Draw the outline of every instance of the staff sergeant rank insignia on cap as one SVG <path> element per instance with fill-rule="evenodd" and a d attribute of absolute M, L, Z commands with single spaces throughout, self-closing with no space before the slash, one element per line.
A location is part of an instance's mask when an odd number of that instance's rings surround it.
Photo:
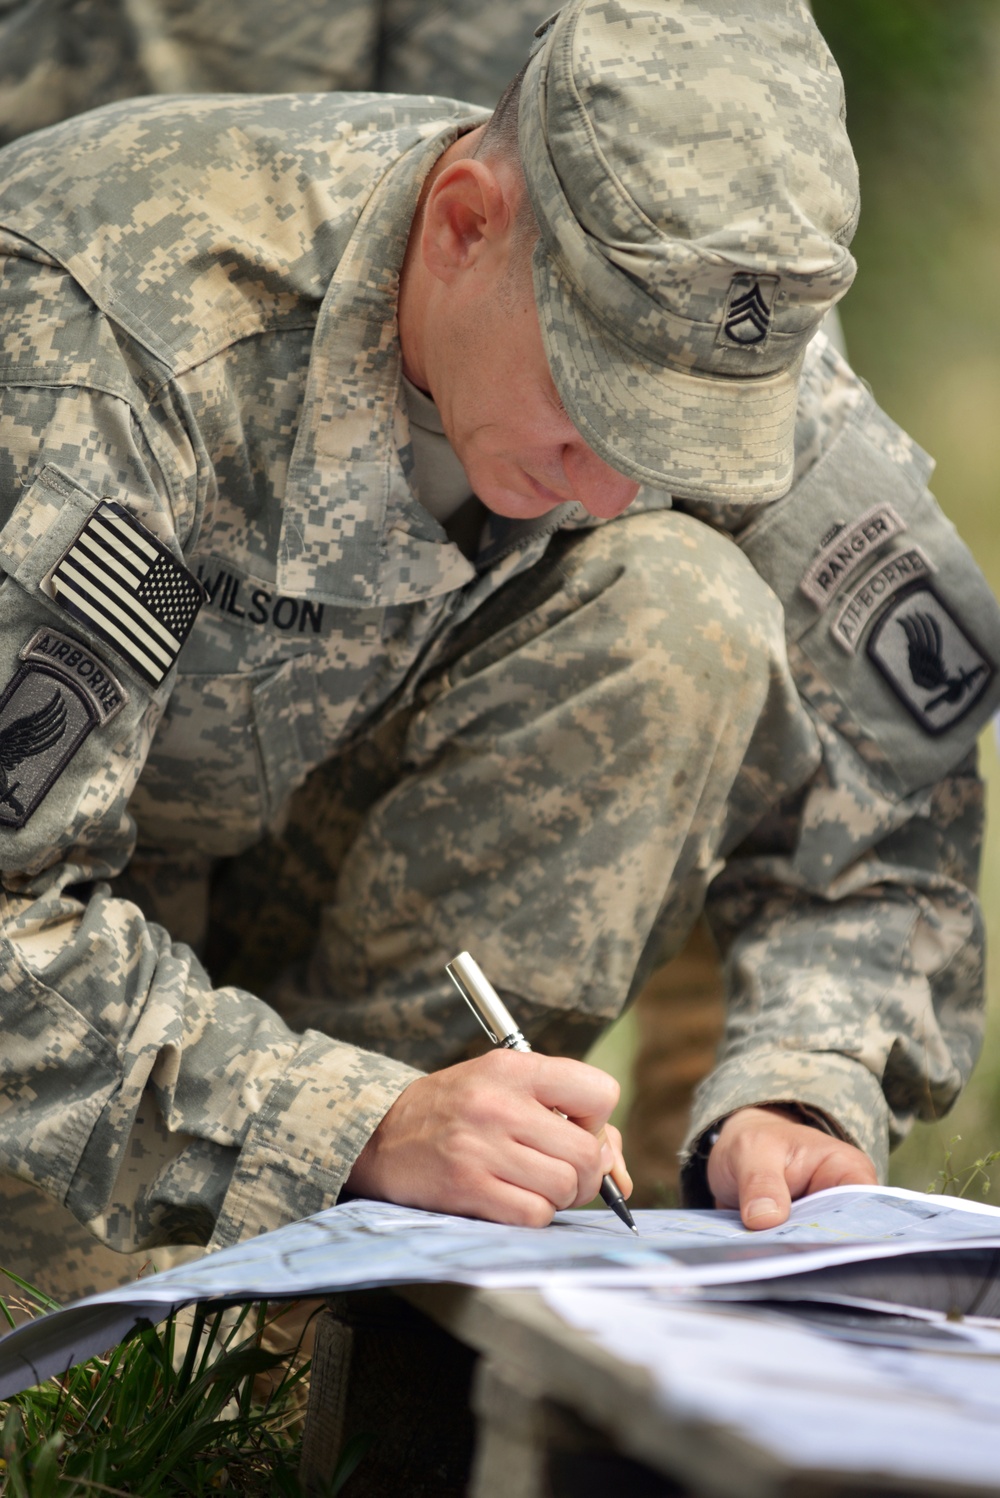
<path fill-rule="evenodd" d="M 928 582 L 899 594 L 872 630 L 866 652 L 923 730 L 930 735 L 940 735 L 967 715 L 997 674 L 995 666 L 952 614 Z"/>
<path fill-rule="evenodd" d="M 20 650 L 21 665 L 0 696 L 0 827 L 22 828 L 94 727 L 106 725 L 128 700 L 127 693 L 107 667 L 83 644 L 54 630 L 42 628 Z"/>
<path fill-rule="evenodd" d="M 722 326 L 724 340 L 742 347 L 762 345 L 770 332 L 773 308 L 779 280 L 776 276 L 756 276 L 742 273 L 733 276 L 727 300 Z"/>
<path fill-rule="evenodd" d="M 181 562 L 124 507 L 111 501 L 100 504 L 50 575 L 51 588 L 57 603 L 97 633 L 129 666 L 156 687 L 173 665 L 189 633 L 205 596 L 203 587 Z"/>

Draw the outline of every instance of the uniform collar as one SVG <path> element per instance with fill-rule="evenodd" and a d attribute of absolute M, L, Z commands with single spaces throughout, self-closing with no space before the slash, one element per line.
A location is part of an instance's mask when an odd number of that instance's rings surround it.
<path fill-rule="evenodd" d="M 420 505 L 407 480 L 399 453 L 408 444 L 409 428 L 401 396 L 402 365 L 397 320 L 400 274 L 410 226 L 423 182 L 437 158 L 458 136 L 482 121 L 478 116 L 434 131 L 410 150 L 377 182 L 324 297 L 315 331 L 300 425 L 291 460 L 279 542 L 277 584 L 282 592 L 338 604 L 368 607 L 417 601 L 461 588 L 475 576 L 473 568 Z"/>

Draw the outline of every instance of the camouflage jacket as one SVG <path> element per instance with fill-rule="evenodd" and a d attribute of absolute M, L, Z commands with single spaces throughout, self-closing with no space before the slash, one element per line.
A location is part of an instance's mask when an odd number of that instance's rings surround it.
<path fill-rule="evenodd" d="M 4 1023 L 0 1157 L 120 1248 L 166 1239 L 227 1242 L 332 1203 L 373 1126 L 414 1074 L 407 1054 L 378 1055 L 312 1030 L 294 1034 L 267 1005 L 237 987 L 214 988 L 182 935 L 199 937 L 186 909 L 169 932 L 109 882 L 135 861 L 204 864 L 245 850 L 276 825 L 304 776 L 404 700 L 415 668 L 444 630 L 543 553 L 554 527 L 592 524 L 572 509 L 523 529 L 492 520 L 473 566 L 414 498 L 395 318 L 398 272 L 422 179 L 444 147 L 482 116 L 440 101 L 296 96 L 120 104 L 6 149 L 0 191 L 0 561 L 8 578 L 0 593 L 0 841 Z M 720 938 L 731 950 L 733 1007 L 726 1053 L 700 1101 L 696 1129 L 743 1102 L 793 1096 L 821 1111 L 884 1162 L 886 1130 L 948 1103 L 969 1071 L 980 1035 L 981 939 L 973 895 L 979 784 L 964 760 L 994 702 L 1000 630 L 989 590 L 923 488 L 928 464 L 819 339 L 803 387 L 797 483 L 788 499 L 759 512 L 697 516 L 732 532 L 782 603 L 811 749 L 794 784 L 755 785 L 753 826 L 736 804 L 721 840 L 711 902 Z M 933 570 L 934 587 L 911 612 L 912 654 L 876 642 L 859 672 L 856 645 L 870 618 Z M 121 569 L 125 556 L 144 631 L 87 605 L 86 567 Z M 644 494 L 639 507 L 669 506 L 666 495 Z"/>
<path fill-rule="evenodd" d="M 5 0 L 0 7 L 0 144 L 100 105 L 142 95 L 220 92 L 261 93 L 344 90 L 446 95 L 491 108 L 526 57 L 535 27 L 550 13 L 534 0 L 505 0 L 503 6 L 471 0 L 293 0 L 283 0 L 279 26 L 269 0 L 127 0 L 103 0 L 96 6 L 67 5 L 64 0 Z"/>

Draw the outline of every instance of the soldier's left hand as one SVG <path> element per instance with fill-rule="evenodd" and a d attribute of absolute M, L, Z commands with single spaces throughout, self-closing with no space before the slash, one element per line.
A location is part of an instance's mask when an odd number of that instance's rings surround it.
<path fill-rule="evenodd" d="M 708 1160 L 708 1183 L 718 1207 L 739 1208 L 745 1227 L 758 1230 L 778 1226 L 788 1218 L 792 1200 L 837 1185 L 877 1185 L 876 1171 L 868 1155 L 852 1145 L 771 1109 L 750 1107 L 737 1110 L 725 1121 Z"/>

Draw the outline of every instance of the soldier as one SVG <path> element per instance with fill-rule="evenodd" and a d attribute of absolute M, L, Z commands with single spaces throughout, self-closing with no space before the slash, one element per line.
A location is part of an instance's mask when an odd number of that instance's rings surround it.
<path fill-rule="evenodd" d="M 143 0 L 106 0 L 68 5 L 62 0 L 27 0 L 0 13 L 0 143 L 98 105 L 140 94 L 220 91 L 263 92 L 332 89 L 435 93 L 492 107 L 524 58 L 534 27 L 550 12 L 536 0 L 510 0 L 504 5 L 485 5 L 482 0 L 398 0 L 377 4 L 370 0 L 285 0 L 277 28 L 273 6 L 218 0 Z M 684 1136 L 694 1084 L 708 1072 L 721 1030 L 722 982 L 710 937 L 701 923 L 679 960 L 654 974 L 634 1005 L 640 1042 L 634 1099 L 627 1126 L 629 1150 L 639 1201 L 648 1205 L 676 1186 L 677 1150 Z M 50 1231 L 63 1239 L 74 1232 L 71 1224 L 57 1218 Z M 21 1212 L 13 1240 L 27 1237 Z M 10 1260 L 0 1228 L 0 1263 Z M 27 1254 L 25 1268 L 38 1256 Z"/>
<path fill-rule="evenodd" d="M 834 63 L 798 2 L 574 0 L 549 27 L 496 117 L 431 99 L 140 101 L 9 148 L 4 158 L 0 490 L 3 496 L 0 737 L 5 1011 L 3 1161 L 120 1249 L 170 1241 L 227 1243 L 334 1202 L 342 1190 L 527 1223 L 587 1197 L 614 1159 L 587 1132 L 608 1117 L 615 1087 L 578 1055 L 707 908 L 728 955 L 729 1022 L 722 1060 L 700 1093 L 686 1155 L 689 1198 L 738 1205 L 750 1227 L 783 1221 L 791 1195 L 883 1173 L 889 1139 L 956 1095 L 981 1035 L 981 933 L 973 887 L 981 789 L 969 756 L 996 699 L 997 612 L 984 580 L 924 490 L 929 466 L 814 329 L 851 282 L 856 183 Z M 270 1007 L 197 961 L 234 858 L 281 824 L 303 785 L 284 839 L 303 863 L 302 903 L 318 898 L 318 941 L 269 985 Z M 485 1054 L 441 970 L 460 945 L 480 956 L 540 1054 Z"/>

